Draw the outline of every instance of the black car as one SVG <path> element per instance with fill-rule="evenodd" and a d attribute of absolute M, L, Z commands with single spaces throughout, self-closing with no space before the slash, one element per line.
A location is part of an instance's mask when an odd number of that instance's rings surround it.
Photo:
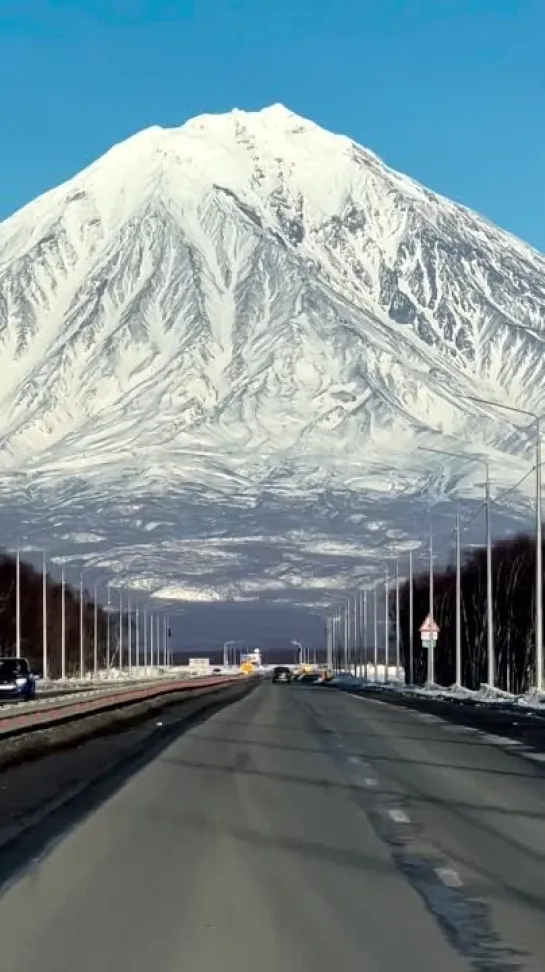
<path fill-rule="evenodd" d="M 31 670 L 27 659 L 23 658 L 3 657 L 0 661 L 0 700 L 17 698 L 27 700 L 34 699 L 36 692 L 36 686 L 35 677 Z"/>
<path fill-rule="evenodd" d="M 292 679 L 292 673 L 290 668 L 286 666 L 276 666 L 273 671 L 273 676 L 272 681 L 277 682 L 290 683 Z"/>

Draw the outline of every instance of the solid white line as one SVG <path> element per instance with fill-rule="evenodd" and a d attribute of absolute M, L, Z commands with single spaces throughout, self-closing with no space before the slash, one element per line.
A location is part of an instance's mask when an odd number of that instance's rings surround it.
<path fill-rule="evenodd" d="M 407 708 L 403 710 L 430 723 L 441 724 L 441 729 L 454 733 L 477 734 L 482 741 L 500 748 L 520 751 L 516 754 L 525 759 L 529 759 L 535 763 L 545 763 L 545 754 L 529 752 L 524 742 L 507 736 L 499 736 L 488 734 L 480 728 L 456 723 L 449 722 L 446 718 L 417 710 Z M 391 703 L 367 696 L 358 695 L 351 693 L 345 693 L 361 701 L 366 701 L 376 705 L 393 707 Z"/>
<path fill-rule="evenodd" d="M 463 882 L 458 873 L 454 869 L 446 868 L 435 868 L 435 872 L 443 884 L 449 887 L 459 887 L 463 886 Z"/>
<path fill-rule="evenodd" d="M 364 695 L 357 695 L 353 693 L 345 693 L 352 697 L 360 700 L 361 701 L 366 701 L 376 705 L 387 706 L 389 705 L 389 703 Z"/>
<path fill-rule="evenodd" d="M 388 811 L 388 814 L 393 821 L 397 823 L 403 824 L 410 823 L 410 819 L 408 815 L 402 810 L 398 809 L 392 809 Z"/>
<path fill-rule="evenodd" d="M 448 732 L 459 733 L 471 733 L 480 732 L 480 730 L 474 727 L 455 723 L 451 723 L 445 722 L 441 720 L 443 729 Z"/>
<path fill-rule="evenodd" d="M 484 742 L 491 743 L 495 745 L 505 746 L 513 748 L 521 748 L 522 744 L 520 740 L 514 739 L 510 737 L 505 737 L 482 732 L 481 737 Z"/>
<path fill-rule="evenodd" d="M 526 751 L 524 754 L 524 757 L 534 762 L 539 763 L 545 763 L 545 753 L 542 753 Z"/>

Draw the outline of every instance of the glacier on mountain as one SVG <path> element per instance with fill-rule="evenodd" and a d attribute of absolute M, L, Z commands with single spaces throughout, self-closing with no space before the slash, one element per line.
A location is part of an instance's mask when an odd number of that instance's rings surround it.
<path fill-rule="evenodd" d="M 337 592 L 374 580 L 387 557 L 400 556 L 424 540 L 431 508 L 446 556 L 449 549 L 453 499 L 460 498 L 470 518 L 482 493 L 480 465 L 425 453 L 422 446 L 487 457 L 494 485 L 496 530 L 523 524 L 531 505 L 532 476 L 502 502 L 498 496 L 532 469 L 534 430 L 501 405 L 544 412 L 545 257 L 481 217 L 398 174 L 365 148 L 275 105 L 261 111 L 199 116 L 174 131 L 151 127 L 124 142 L 65 184 L 42 196 L 0 224 L 0 442 L 0 526 L 7 545 L 47 550 L 51 557 L 142 594 L 183 601 L 245 599 L 303 603 L 320 610 Z M 469 396 L 496 401 L 498 406 L 478 405 Z M 475 522 L 466 535 L 475 542 Z"/>

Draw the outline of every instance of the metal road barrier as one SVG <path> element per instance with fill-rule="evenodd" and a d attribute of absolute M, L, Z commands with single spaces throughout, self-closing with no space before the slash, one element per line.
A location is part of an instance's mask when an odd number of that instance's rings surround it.
<path fill-rule="evenodd" d="M 202 689 L 219 689 L 240 681 L 242 677 L 235 675 L 176 681 L 164 681 L 143 687 L 114 691 L 83 699 L 73 697 L 51 700 L 38 708 L 29 706 L 14 707 L 4 714 L 0 711 L 0 741 L 20 734 L 46 729 L 94 715 L 172 694 L 189 693 Z"/>

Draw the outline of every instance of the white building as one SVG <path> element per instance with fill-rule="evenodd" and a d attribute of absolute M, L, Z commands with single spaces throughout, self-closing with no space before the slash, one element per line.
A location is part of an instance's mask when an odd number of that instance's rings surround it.
<path fill-rule="evenodd" d="M 196 672 L 201 672 L 208 673 L 210 669 L 210 659 L 206 657 L 199 658 L 189 658 L 188 665 L 191 671 Z"/>

